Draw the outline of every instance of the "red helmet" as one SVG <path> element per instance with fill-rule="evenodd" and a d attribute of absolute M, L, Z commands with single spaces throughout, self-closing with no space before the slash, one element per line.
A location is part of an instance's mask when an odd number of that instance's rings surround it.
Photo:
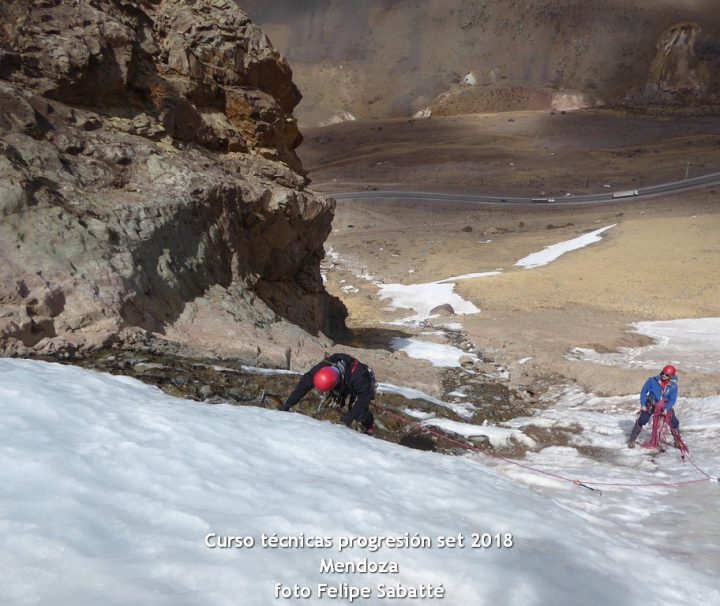
<path fill-rule="evenodd" d="M 674 377 L 676 374 L 676 368 L 671 365 L 667 365 L 662 369 L 661 374 L 664 374 L 670 377 Z"/>
<path fill-rule="evenodd" d="M 317 371 L 313 380 L 315 388 L 322 392 L 326 392 L 331 390 L 340 382 L 340 374 L 337 368 L 333 366 L 326 366 Z"/>

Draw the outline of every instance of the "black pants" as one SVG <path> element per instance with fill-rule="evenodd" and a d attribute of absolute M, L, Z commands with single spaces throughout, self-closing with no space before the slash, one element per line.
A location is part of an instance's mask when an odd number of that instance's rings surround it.
<path fill-rule="evenodd" d="M 343 416 L 342 421 L 346 426 L 350 427 L 355 419 L 366 428 L 371 427 L 374 423 L 374 418 L 372 413 L 370 410 L 370 402 L 362 406 L 357 403 L 353 404 L 349 411 Z"/>

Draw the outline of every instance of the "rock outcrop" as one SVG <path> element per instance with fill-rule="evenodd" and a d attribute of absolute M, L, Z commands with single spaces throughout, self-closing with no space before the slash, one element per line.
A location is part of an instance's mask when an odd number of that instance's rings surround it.
<path fill-rule="evenodd" d="M 647 101 L 667 103 L 709 100 L 713 93 L 714 77 L 720 75 L 720 44 L 706 40 L 700 45 L 702 27 L 696 23 L 679 23 L 666 31 L 660 38 L 656 47 L 656 54 L 650 66 L 648 81 L 645 88 L 644 97 Z"/>
<path fill-rule="evenodd" d="M 229 0 L 74 0 L 7 0 L 0 5 L 0 344 L 4 351 L 88 346 L 145 330 L 206 352 L 246 355 L 249 362 L 304 366 L 306 360 L 296 358 L 305 347 L 313 359 L 325 343 L 324 336 L 342 328 L 346 311 L 340 302 L 324 291 L 319 266 L 335 203 L 305 189 L 308 183 L 294 150 L 302 140 L 292 113 L 300 97 L 287 63 L 271 46 L 266 36 Z"/>
<path fill-rule="evenodd" d="M 569 111 L 593 106 L 597 101 L 590 96 L 573 90 L 555 90 L 546 87 L 531 88 L 501 84 L 486 86 L 471 85 L 463 82 L 452 87 L 432 101 L 426 108 L 415 114 L 415 117 L 421 117 L 479 113 L 531 110 Z"/>

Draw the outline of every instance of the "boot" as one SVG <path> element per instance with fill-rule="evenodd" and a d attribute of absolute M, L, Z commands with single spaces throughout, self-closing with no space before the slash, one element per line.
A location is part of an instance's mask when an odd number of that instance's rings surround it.
<path fill-rule="evenodd" d="M 628 447 L 630 448 L 634 448 L 635 446 L 635 442 L 641 430 L 641 427 L 636 423 L 633 428 L 630 435 L 628 442 Z"/>
<path fill-rule="evenodd" d="M 673 430 L 672 434 L 673 436 L 674 441 L 673 446 L 677 449 L 683 450 L 681 444 L 679 440 L 681 440 L 679 430 Z"/>
<path fill-rule="evenodd" d="M 365 434 L 369 435 L 373 435 L 375 434 L 375 430 L 374 423 L 371 422 L 369 425 L 363 424 L 361 424 L 360 431 Z"/>

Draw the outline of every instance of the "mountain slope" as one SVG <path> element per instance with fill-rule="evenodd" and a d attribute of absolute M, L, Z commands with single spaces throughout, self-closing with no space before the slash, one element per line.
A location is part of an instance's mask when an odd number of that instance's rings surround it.
<path fill-rule="evenodd" d="M 438 95 L 452 93 L 434 110 L 447 113 L 550 107 L 554 94 L 561 97 L 555 102 L 576 105 L 619 99 L 630 91 L 644 90 L 658 43 L 668 29 L 683 21 L 697 23 L 699 58 L 713 74 L 706 79 L 713 85 L 701 93 L 704 100 L 717 94 L 720 69 L 720 15 L 714 1 L 651 2 L 606 0 L 602 2 L 587 0 L 474 1 L 406 0 L 399 2 L 360 0 L 351 3 L 334 0 L 312 0 L 301 3 L 285 0 L 270 3 L 246 0 L 241 5 L 269 34 L 277 48 L 287 57 L 304 98 L 296 112 L 302 124 L 315 125 L 354 116 L 359 119 L 407 116 L 431 106 Z M 639 98 L 643 105 L 651 99 Z"/>

